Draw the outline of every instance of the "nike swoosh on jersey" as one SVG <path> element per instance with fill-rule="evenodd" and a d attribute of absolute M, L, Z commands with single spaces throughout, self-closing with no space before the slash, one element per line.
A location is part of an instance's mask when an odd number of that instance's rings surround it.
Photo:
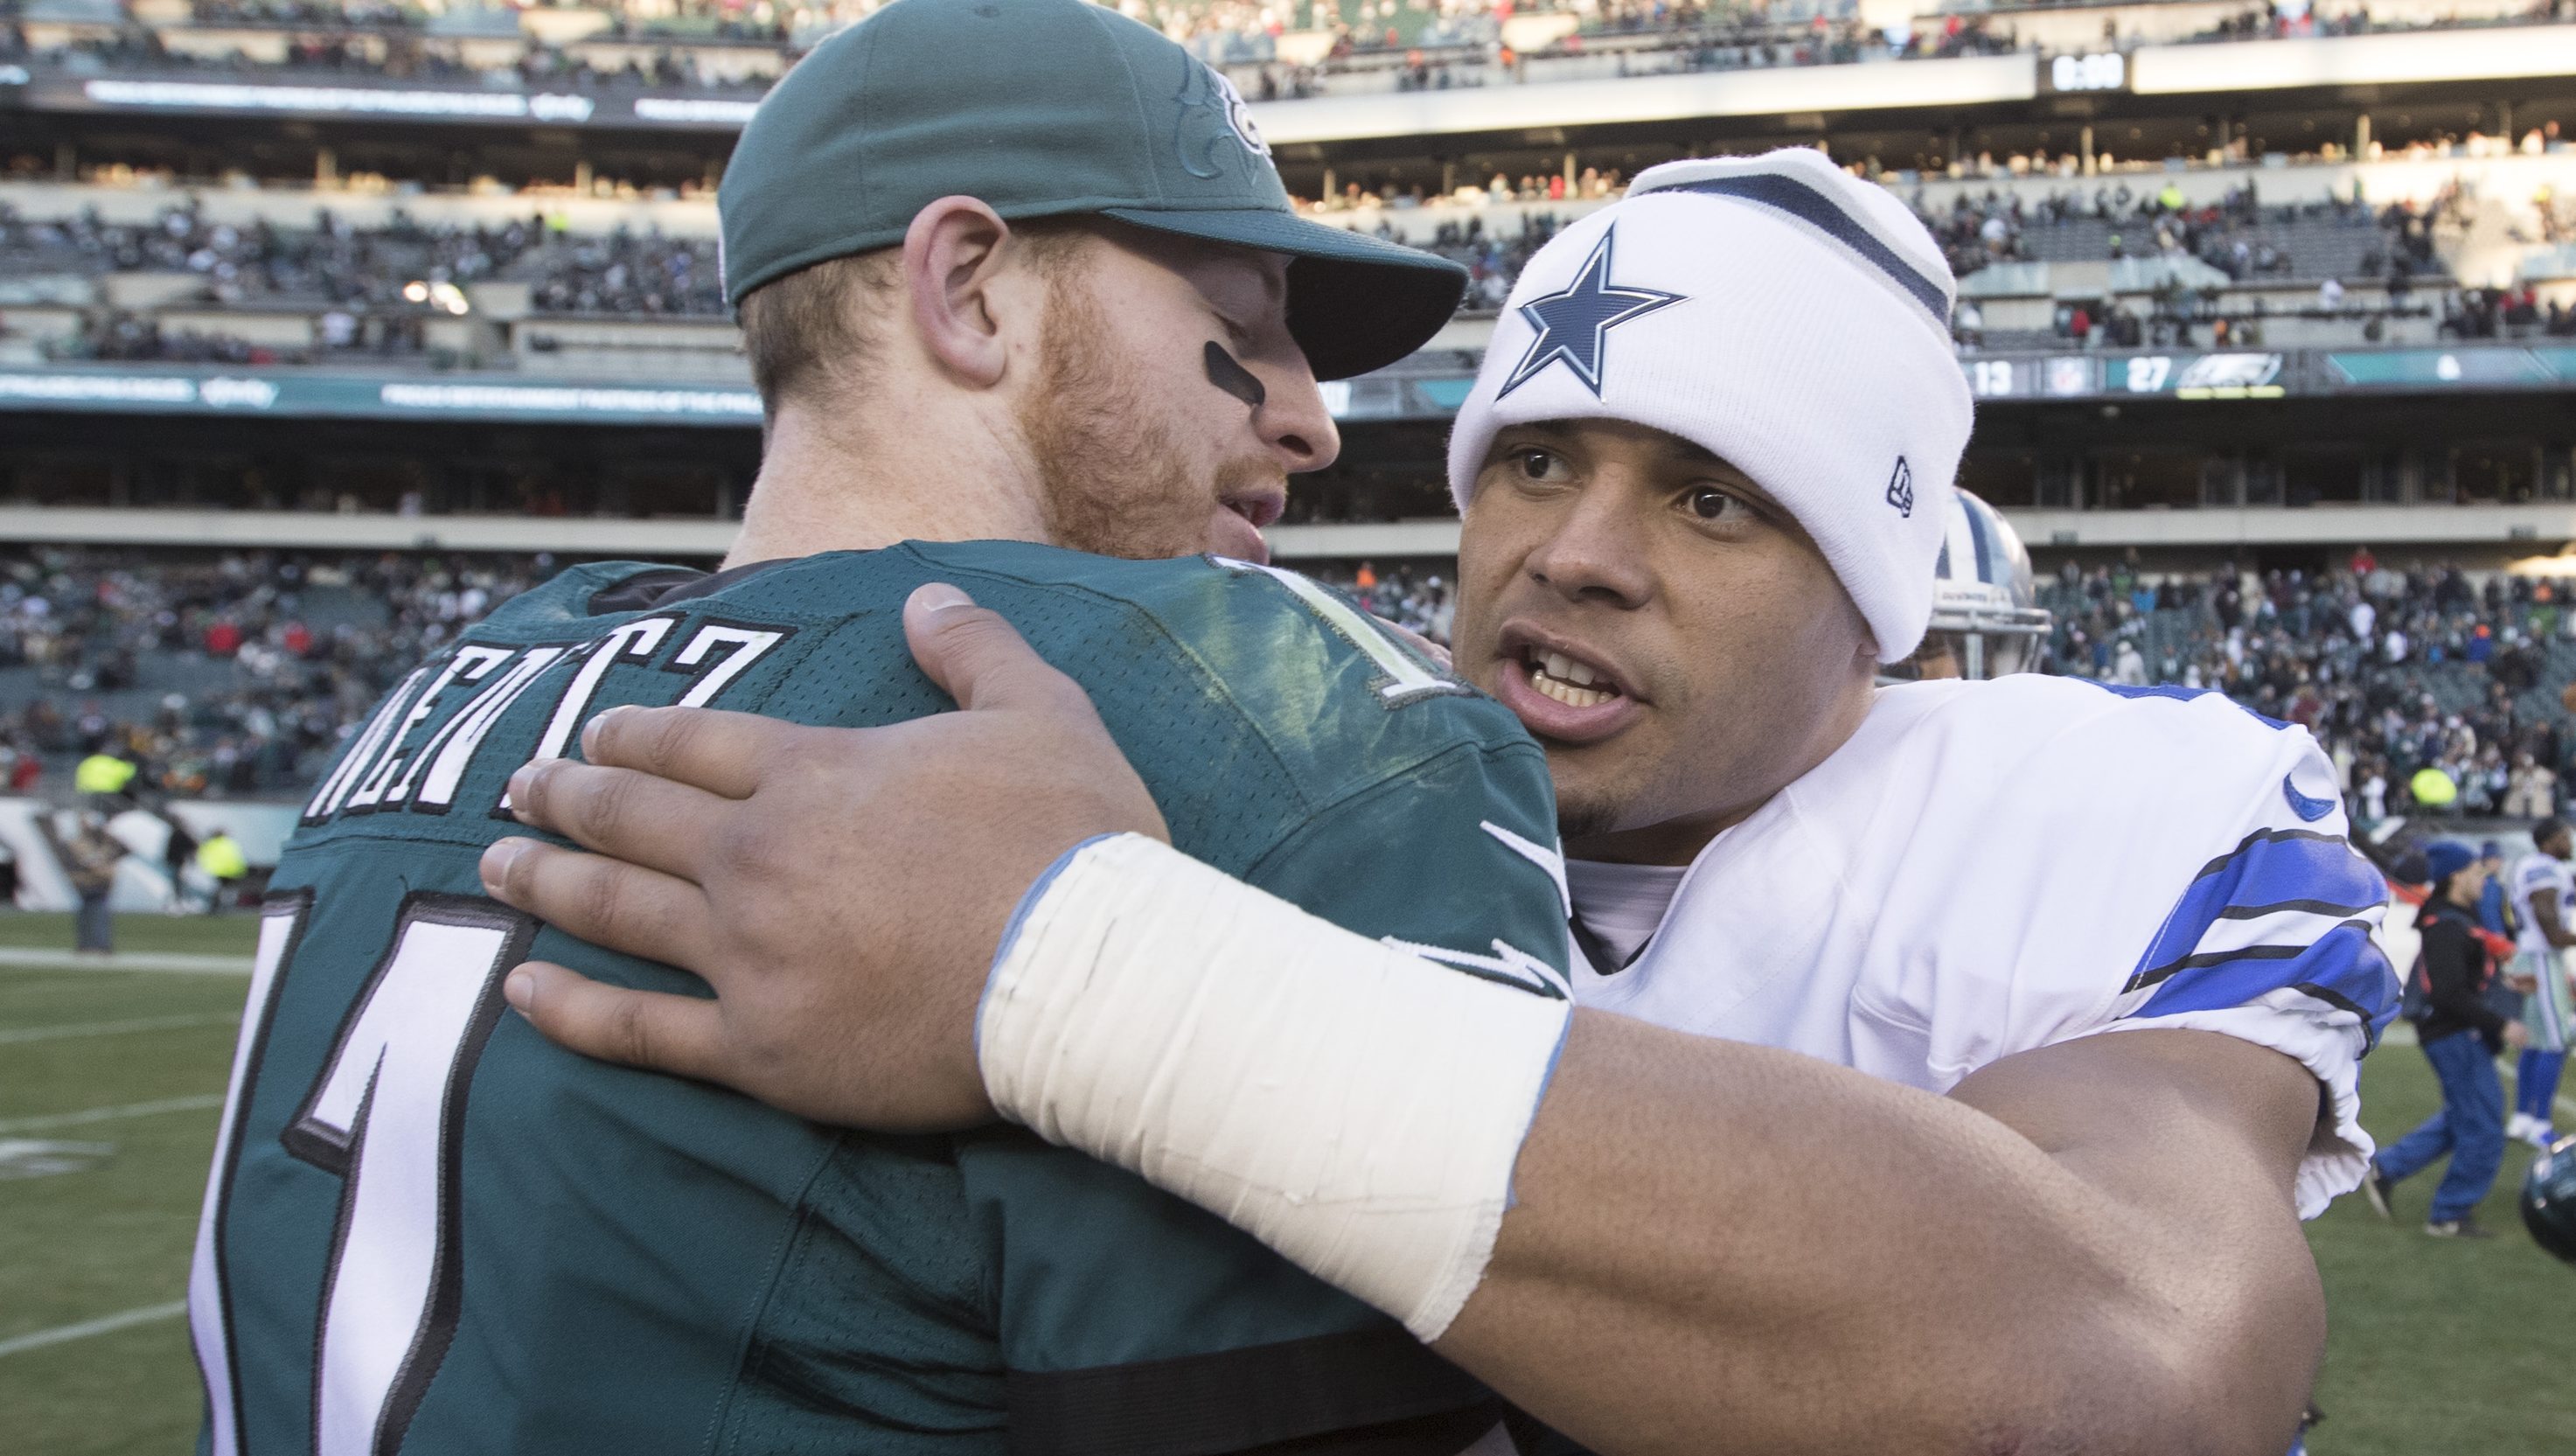
<path fill-rule="evenodd" d="M 2332 797 L 2319 798 L 2304 794 L 2294 785 L 2295 770 L 2282 779 L 2282 791 L 2287 804 L 2303 821 L 2314 822 L 2323 819 L 2335 810 L 2339 801 Z"/>

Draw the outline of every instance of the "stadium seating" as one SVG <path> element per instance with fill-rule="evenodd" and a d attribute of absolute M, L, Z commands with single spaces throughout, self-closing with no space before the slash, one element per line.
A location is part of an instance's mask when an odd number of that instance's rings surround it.
<path fill-rule="evenodd" d="M 0 275 L 13 280 L 12 336 L 0 341 L 0 358 L 223 360 L 241 363 L 311 363 L 353 353 L 393 363 L 434 353 L 447 363 L 511 367 L 510 344 L 467 322 L 479 306 L 486 320 L 569 314 L 637 318 L 695 317 L 719 321 L 708 373 L 734 374 L 712 239 L 619 231 L 584 237 L 561 231 L 545 216 L 486 205 L 465 209 L 465 220 L 430 225 L 396 207 L 376 227 L 355 226 L 320 199 L 275 198 L 276 214 L 166 202 L 148 221 L 107 222 L 99 197 L 43 188 L 56 216 L 27 218 L 0 199 Z M 533 353 L 560 353 L 559 337 L 535 333 L 518 342 Z M 645 336 L 629 347 L 660 347 L 673 341 Z M 62 204 L 87 204 L 63 217 Z"/>
<path fill-rule="evenodd" d="M 2040 598 L 2057 619 L 2043 670 L 2121 681 L 2219 688 L 2257 712 L 2311 725 L 2349 771 L 2355 790 L 2374 775 L 2388 787 L 2387 812 L 2407 813 L 2404 784 L 2419 767 L 2438 766 L 2463 788 L 2459 810 L 2473 815 L 2499 812 L 2512 771 L 2524 755 L 2566 780 L 2572 750 L 2561 696 L 2576 676 L 2576 615 L 2568 612 L 2570 581 L 2481 573 L 2477 579 L 2450 564 L 2418 561 L 2399 571 L 2369 561 L 2370 571 L 2148 574 L 2129 566 L 2067 567 L 2043 582 Z M 2366 599 L 2369 635 L 2354 636 L 2354 607 Z M 2356 797 L 2356 819 L 2375 818 Z"/>
<path fill-rule="evenodd" d="M 720 540 L 749 482 L 758 410 L 719 289 L 712 184 L 734 114 L 682 139 L 528 125 L 480 133 L 428 123 L 389 146 L 376 122 L 260 120 L 269 160 L 213 150 L 147 162 L 110 144 L 0 160 L 0 367 L 36 414 L 47 389 L 184 392 L 201 422 L 101 440 L 69 413 L 0 480 L 14 526 L 78 540 L 168 544 L 209 539 L 316 550 L 558 546 L 568 552 L 694 552 Z M 1453 550 L 1431 439 L 1465 391 L 1521 264 L 1556 231 L 1617 195 L 1629 171 L 1710 144 L 1687 95 L 1647 84 L 1745 68 L 1808 67 L 1770 106 L 1826 82 L 1931 75 L 1945 55 L 1981 80 L 2060 85 L 2043 60 L 2104 44 L 2106 24 L 2133 63 L 2184 50 L 2357 44 L 2360 11 L 2333 6 L 2251 27 L 2219 0 L 1975 10 L 1919 2 L 1903 27 L 1838 0 L 1783 0 L 1757 11 L 1623 3 L 1243 5 L 1143 0 L 1123 7 L 1234 68 L 1310 217 L 1445 253 L 1473 274 L 1462 314 L 1414 358 L 1328 393 L 1353 448 L 1293 499 L 1282 547 L 1297 558 Z M 2356 383 L 2345 350 L 2406 355 L 2387 367 L 2436 384 L 2459 376 L 2449 346 L 2576 338 L 2576 158 L 2542 115 L 2488 134 L 2419 126 L 2374 140 L 2350 118 L 2275 123 L 2295 152 L 2219 115 L 2210 129 L 2059 125 L 2096 109 L 2042 94 L 1987 138 L 1820 126 L 1834 156 L 1886 186 L 1938 234 L 1962 280 L 1957 342 L 1979 396 L 2039 400 L 2183 391 L 2186 351 L 2259 350 L 2244 366 L 2313 394 Z M 538 86 L 668 97 L 692 90 L 745 109 L 769 73 L 874 1 L 824 7 L 648 0 L 593 6 L 411 8 L 377 0 L 23 0 L 0 32 L 21 73 L 68 65 L 85 75 L 311 72 L 519 100 Z M 2211 459 L 2152 489 L 2111 482 L 2107 455 L 2004 427 L 2009 506 L 2124 521 L 2048 520 L 2082 539 L 2163 540 L 2151 509 L 2202 509 L 2178 544 L 2208 545 L 2264 497 L 2205 485 L 2280 467 L 2259 438 L 2195 442 Z M 1289 135 L 1302 121 L 1348 102 L 1402 101 L 1436 121 L 1443 87 L 1511 86 L 1512 124 L 1618 90 L 1674 98 L 1656 137 L 1631 143 L 1531 125 L 1503 141 L 1328 144 Z M 605 452 L 530 433 L 492 433 L 489 457 L 345 422 L 308 460 L 268 461 L 242 421 L 275 401 L 278 419 L 383 420 L 470 432 L 506 409 L 580 431 L 606 422 L 722 425 Z M 2443 437 L 2370 445 L 2333 502 L 2396 509 L 2457 497 L 2518 503 L 2494 531 L 2554 533 L 2541 495 L 2454 490 L 2456 443 Z M 2390 0 L 2367 17 L 2379 29 L 2542 23 L 2522 2 Z M 2529 454 L 2516 479 L 2556 489 L 2568 448 L 2546 424 L 2483 424 Z M 2500 379 L 2565 379 L 2576 362 L 2545 347 L 2488 351 Z M 1755 111 L 1772 142 L 1810 123 Z M 2105 104 L 2155 112 L 2151 85 Z M 2565 36 L 2496 30 L 2512 46 Z"/>
<path fill-rule="evenodd" d="M 550 189 L 178 188 L 159 178 L 127 176 L 84 185 L 0 181 L 0 362 L 117 359 L 293 364 L 356 356 L 387 367 L 473 368 L 620 378 L 745 380 L 719 289 L 711 199 L 703 194 L 572 196 Z M 2500 334 L 2453 280 L 2476 275 L 2534 287 L 2535 335 L 2551 302 L 2576 302 L 2576 256 L 2558 198 L 2576 196 L 2576 153 L 2548 147 L 2474 150 L 2462 143 L 2445 154 L 2188 167 L 2124 165 L 2087 177 L 2017 156 L 1980 175 L 1880 174 L 1941 239 L 1963 281 L 1963 348 L 1993 353 L 2063 344 L 2071 300 L 2094 316 L 2249 324 L 2273 347 L 2353 347 Z M 1461 324 L 1434 347 L 1478 349 L 1522 261 L 1558 229 L 1618 193 L 1620 174 L 1589 169 L 1573 180 L 1497 177 L 1437 199 L 1349 191 L 1312 207 L 1317 218 L 1434 250 L 1468 264 L 1474 276 Z"/>
<path fill-rule="evenodd" d="M 2289 10 L 2201 0 L 2130 0 L 2118 5 L 2017 6 L 2004 18 L 1979 5 L 1928 4 L 1897 26 L 1847 0 L 1790 0 L 1749 8 L 1638 0 L 1433 0 L 1279 0 L 1119 0 L 1115 7 L 1180 39 L 1260 101 L 1913 59 L 2214 42 L 2312 38 L 2553 20 L 2550 7 L 2521 0 L 2400 0 Z M 426 5 L 400 0 L 22 0 L 0 34 L 0 59 L 121 74 L 272 71 L 418 81 L 502 76 L 578 90 L 642 86 L 754 97 L 819 39 L 874 12 L 885 0 L 815 0 L 730 6 L 706 0 L 608 0 L 581 6 Z"/>
<path fill-rule="evenodd" d="M 311 559 L 264 554 L 220 558 L 44 551 L 0 569 L 0 756 L 30 759 L 57 780 L 72 758 L 109 742 L 147 764 L 147 787 L 173 794 L 261 794 L 296 787 L 408 662 L 553 569 L 548 559 L 475 560 L 412 556 Z"/>
<path fill-rule="evenodd" d="M 404 665 L 474 617 L 557 569 L 552 557 L 347 556 L 47 550 L 0 572 L 0 760 L 30 760 L 40 788 L 101 742 L 137 758 L 154 793 L 255 795 L 298 786 Z M 2465 571 L 2437 559 L 2357 574 L 2341 568 L 2315 573 L 2072 565 L 2043 577 L 2041 599 L 2057 616 L 2044 670 L 2116 678 L 2132 645 L 2143 681 L 2224 687 L 2257 711 L 2311 723 L 2352 763 L 2399 781 L 2423 763 L 2439 762 L 2464 782 L 2527 751 L 2571 781 L 2576 737 L 2560 738 L 2559 696 L 2576 677 L 2576 578 Z M 1445 641 L 1455 585 L 1452 561 L 1318 564 L 1317 573 L 1389 619 Z M 2368 643 L 2352 637 L 2352 605 L 2367 596 L 2377 625 Z M 2403 660 L 2390 661 L 2381 635 L 2394 626 L 2409 636 Z M 2472 805 L 2500 797 L 2501 784 L 2470 794 Z"/>

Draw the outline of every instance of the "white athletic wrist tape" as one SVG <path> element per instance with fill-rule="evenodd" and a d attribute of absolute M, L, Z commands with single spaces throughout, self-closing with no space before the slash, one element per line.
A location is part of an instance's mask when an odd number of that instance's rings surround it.
<path fill-rule="evenodd" d="M 1570 1004 L 1425 961 L 1335 926 L 1143 836 L 1119 835 L 1079 846 L 1031 890 L 997 956 L 978 1015 L 978 1062 L 995 1107 L 1042 1136 L 1130 1170 L 1248 1231 L 1303 1269 L 1397 1317 L 1426 1343 L 1442 1334 L 1481 1278 L 1509 1201 L 1512 1169 L 1570 1021 Z"/>

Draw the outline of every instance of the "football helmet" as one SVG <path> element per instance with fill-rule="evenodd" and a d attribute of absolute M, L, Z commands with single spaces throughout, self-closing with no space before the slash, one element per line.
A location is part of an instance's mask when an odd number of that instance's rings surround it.
<path fill-rule="evenodd" d="M 1968 491 L 1956 490 L 1936 569 L 1934 606 L 1924 641 L 1908 661 L 1887 666 L 1886 675 L 1895 680 L 1997 677 L 2037 669 L 2040 641 L 2052 628 L 2052 615 L 2037 605 L 2032 566 L 2020 538 L 1998 510 Z"/>
<path fill-rule="evenodd" d="M 2519 1201 L 2523 1219 L 2534 1241 L 2557 1258 L 2576 1264 L 2576 1134 L 2556 1139 L 2530 1166 Z"/>

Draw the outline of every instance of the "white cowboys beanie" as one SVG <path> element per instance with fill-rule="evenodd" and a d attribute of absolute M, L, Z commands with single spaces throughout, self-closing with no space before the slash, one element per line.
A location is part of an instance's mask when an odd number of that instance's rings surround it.
<path fill-rule="evenodd" d="M 1507 424 L 1602 417 L 1651 427 L 1694 442 L 1740 469 L 1790 512 L 1816 544 L 1872 630 L 1884 662 L 1909 657 L 1926 631 L 1955 472 L 1972 424 L 1972 402 L 1948 333 L 1955 280 L 1928 231 L 1885 189 L 1850 177 L 1813 149 L 1782 149 L 1759 156 L 1674 162 L 1644 171 L 1621 200 L 1584 217 L 1541 248 L 1519 275 L 1449 443 L 1449 483 L 1463 513 L 1494 435 Z"/>

